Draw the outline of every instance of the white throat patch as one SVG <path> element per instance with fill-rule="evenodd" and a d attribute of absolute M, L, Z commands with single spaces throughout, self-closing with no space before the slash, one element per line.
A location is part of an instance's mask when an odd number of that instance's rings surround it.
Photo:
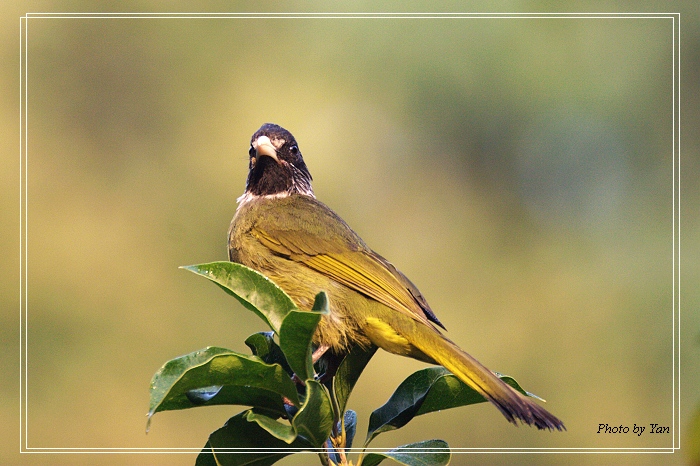
<path fill-rule="evenodd" d="M 255 195 L 247 191 L 237 199 L 238 206 L 237 211 L 243 206 L 249 202 L 253 200 L 262 198 L 265 199 L 281 199 L 289 196 L 293 193 L 288 191 L 279 192 L 274 194 L 264 195 Z M 298 194 L 306 195 L 310 197 L 315 198 L 313 191 L 305 191 Z"/>
<path fill-rule="evenodd" d="M 291 194 L 287 191 L 283 191 L 275 194 L 267 195 L 259 196 L 261 195 L 255 195 L 249 192 L 246 192 L 237 199 L 238 204 L 240 209 L 240 206 L 255 199 L 263 198 L 267 199 L 271 199 L 286 198 Z"/>

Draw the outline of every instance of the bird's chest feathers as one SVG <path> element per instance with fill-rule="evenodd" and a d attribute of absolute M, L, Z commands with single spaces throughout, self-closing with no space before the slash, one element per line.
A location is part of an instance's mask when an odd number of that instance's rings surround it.
<path fill-rule="evenodd" d="M 365 314 L 374 301 L 345 285 L 325 268 L 339 266 L 327 256 L 335 251 L 348 251 L 352 254 L 352 249 L 364 247 L 360 239 L 355 239 L 351 232 L 322 206 L 309 199 L 291 197 L 282 199 L 252 199 L 240 205 L 232 222 L 229 234 L 229 251 L 230 259 L 261 272 L 283 289 L 294 301 L 300 309 L 310 310 L 317 294 L 321 291 L 328 293 L 331 313 L 323 318 L 316 335 L 315 342 L 338 349 L 343 350 L 356 343 L 367 346 L 370 342 L 362 333 Z M 398 354 L 406 354 L 410 351 L 408 342 L 389 327 L 378 321 L 367 325 L 373 336 L 385 346 L 395 347 Z M 341 267 L 347 273 L 351 273 L 353 269 Z"/>

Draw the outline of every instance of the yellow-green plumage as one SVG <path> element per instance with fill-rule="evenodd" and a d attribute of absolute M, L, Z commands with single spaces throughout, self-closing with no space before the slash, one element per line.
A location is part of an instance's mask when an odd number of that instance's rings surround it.
<path fill-rule="evenodd" d="M 443 335 L 437 327 L 441 325 L 418 289 L 388 261 L 368 248 L 359 236 L 336 214 L 313 196 L 309 175 L 293 136 L 283 128 L 267 124 L 254 134 L 251 143 L 250 172 L 246 189 L 229 229 L 229 259 L 262 272 L 283 289 L 302 310 L 311 310 L 316 294 L 325 290 L 329 299 L 330 314 L 323 317 L 314 336 L 314 343 L 322 347 L 327 347 L 337 354 L 346 354 L 353 345 L 375 345 L 389 352 L 444 366 L 465 383 L 494 404 L 508 420 L 515 423 L 516 419 L 539 428 L 563 430 L 563 423 L 543 408 L 513 389 Z"/>
<path fill-rule="evenodd" d="M 240 205 L 232 222 L 229 233 L 229 258 L 261 272 L 282 288 L 302 310 L 310 310 L 319 291 L 326 291 L 332 314 L 322 319 L 315 337 L 315 344 L 326 346 L 341 354 L 346 352 L 353 343 L 368 346 L 371 341 L 361 332 L 363 316 L 374 305 L 354 288 L 346 285 L 352 277 L 357 278 L 360 274 L 344 264 L 353 260 L 364 265 L 373 262 L 367 254 L 369 250 L 344 222 L 325 206 L 311 197 L 299 194 L 293 194 L 282 198 L 276 197 L 261 198 Z M 314 204 L 314 209 L 309 209 L 310 204 Z"/>

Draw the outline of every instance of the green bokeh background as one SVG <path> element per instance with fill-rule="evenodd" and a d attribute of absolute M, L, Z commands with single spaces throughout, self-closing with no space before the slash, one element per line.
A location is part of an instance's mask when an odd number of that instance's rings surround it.
<path fill-rule="evenodd" d="M 598 423 L 672 426 L 673 194 L 672 20 L 666 19 L 30 19 L 28 26 L 28 446 L 33 447 L 198 447 L 239 408 L 214 407 L 155 415 L 150 434 L 144 434 L 150 377 L 167 360 L 212 344 L 246 352 L 243 339 L 265 325 L 224 293 L 177 266 L 226 259 L 226 231 L 245 183 L 249 137 L 263 122 L 275 122 L 294 132 L 314 179 L 316 195 L 342 216 L 374 249 L 392 261 L 417 284 L 449 331 L 448 336 L 492 369 L 514 376 L 525 388 L 549 400 L 546 407 L 566 422 L 567 433 L 545 433 L 511 426 L 488 404 L 423 416 L 397 432 L 381 435 L 372 445 L 389 447 L 439 437 L 454 447 L 672 447 L 671 435 L 597 435 Z M 6 375 L 0 380 L 1 464 L 193 464 L 194 455 L 18 455 L 19 350 L 19 17 L 26 12 L 159 11 L 574 11 L 552 2 L 484 4 L 372 3 L 106 3 L 60 2 L 2 3 L 0 121 L 2 136 L 2 245 L 7 264 L 0 269 L 1 345 Z M 577 3 L 576 11 L 681 11 L 681 403 L 682 451 L 673 455 L 458 455 L 452 464 L 686 464 L 691 415 L 698 403 L 699 203 L 700 14 L 695 2 Z M 402 379 L 424 364 L 379 352 L 349 400 L 360 417 L 358 439 L 365 432 L 370 411 L 383 403 Z M 283 460 L 284 465 L 315 464 L 309 455 Z"/>

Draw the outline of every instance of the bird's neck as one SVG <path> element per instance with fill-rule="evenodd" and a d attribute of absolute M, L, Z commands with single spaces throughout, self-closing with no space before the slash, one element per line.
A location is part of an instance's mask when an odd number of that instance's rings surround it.
<path fill-rule="evenodd" d="M 271 194 L 260 195 L 251 193 L 253 192 L 246 190 L 237 200 L 238 206 L 237 210 L 240 210 L 245 205 L 253 201 L 263 199 L 269 200 L 274 199 L 280 199 L 288 197 L 291 195 L 296 194 L 307 196 L 315 199 L 315 195 L 312 188 L 309 185 L 308 190 L 301 191 L 297 189 L 292 189 Z"/>

